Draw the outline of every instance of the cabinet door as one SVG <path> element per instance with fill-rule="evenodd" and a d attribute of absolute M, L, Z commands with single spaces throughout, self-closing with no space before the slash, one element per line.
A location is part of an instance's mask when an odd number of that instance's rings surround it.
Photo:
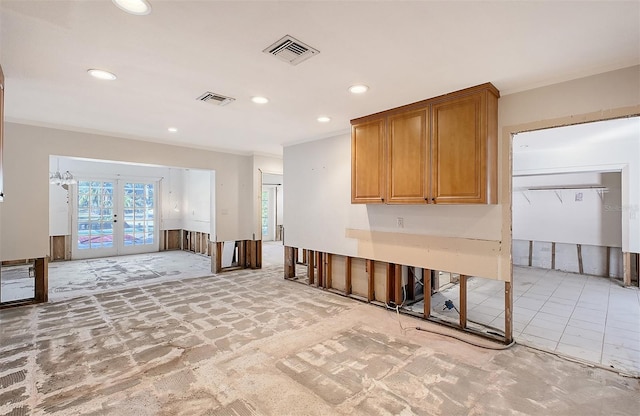
<path fill-rule="evenodd" d="M 421 110 L 389 117 L 387 123 L 387 145 L 388 163 L 387 186 L 387 203 L 409 204 L 414 203 L 426 203 L 428 167 L 427 131 L 428 109 Z"/>
<path fill-rule="evenodd" d="M 373 121 L 352 125 L 352 160 L 351 203 L 384 203 L 384 119 L 379 119 Z"/>
<path fill-rule="evenodd" d="M 486 165 L 487 161 L 486 150 L 486 123 L 484 115 L 483 94 L 477 94 L 433 105 L 432 110 L 432 150 L 433 154 L 432 173 L 431 202 L 456 204 L 463 203 L 486 203 Z"/>

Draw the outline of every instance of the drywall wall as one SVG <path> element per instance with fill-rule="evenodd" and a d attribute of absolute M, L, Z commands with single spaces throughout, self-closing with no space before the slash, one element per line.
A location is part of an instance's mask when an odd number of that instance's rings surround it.
<path fill-rule="evenodd" d="M 184 191 L 182 187 L 183 179 L 186 172 L 184 169 L 168 167 L 165 175 L 162 179 L 160 184 L 161 214 L 162 212 L 160 227 L 161 230 L 174 230 L 183 228 L 183 216 L 185 211 L 184 200 Z"/>
<path fill-rule="evenodd" d="M 212 187 L 211 172 L 194 169 L 184 171 L 183 180 L 184 210 L 182 228 L 191 231 L 215 234 L 211 227 L 211 199 Z"/>
<path fill-rule="evenodd" d="M 0 208 L 0 219 L 2 223 L 1 250 L 2 260 L 42 257 L 49 253 L 49 184 L 48 180 L 49 156 L 54 155 L 156 165 L 172 166 L 216 171 L 215 179 L 216 193 L 216 233 L 219 240 L 231 240 L 252 239 L 252 169 L 253 163 L 252 156 L 246 156 L 167 145 L 121 138 L 13 123 L 5 123 L 5 200 Z"/>
<path fill-rule="evenodd" d="M 622 247 L 621 175 L 619 172 L 599 173 L 590 173 L 517 176 L 513 178 L 513 239 L 589 245 L 597 246 Z"/>
<path fill-rule="evenodd" d="M 284 148 L 284 181 L 287 191 L 285 198 L 285 245 L 345 255 L 366 257 L 379 260 L 503 280 L 511 280 L 511 133 L 532 129 L 614 117 L 640 112 L 640 67 L 633 67 L 502 97 L 499 102 L 498 204 L 491 206 L 424 206 L 350 205 L 350 136 L 345 134 L 326 139 L 289 146 Z M 403 218 L 403 229 L 397 226 L 397 217 Z"/>

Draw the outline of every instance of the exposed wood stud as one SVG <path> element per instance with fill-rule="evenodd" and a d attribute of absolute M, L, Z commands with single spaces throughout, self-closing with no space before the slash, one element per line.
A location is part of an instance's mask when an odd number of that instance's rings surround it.
<path fill-rule="evenodd" d="M 431 276 L 432 274 L 430 269 L 423 269 L 423 281 L 424 301 L 424 305 L 423 316 L 425 319 L 430 317 L 431 307 L 431 296 L 432 292 L 431 287 Z"/>
<path fill-rule="evenodd" d="M 299 252 L 298 248 L 293 248 L 292 247 L 293 251 L 294 264 L 298 264 L 299 263 L 298 258 L 299 260 L 299 255 L 298 257 Z"/>
<path fill-rule="evenodd" d="M 460 306 L 459 304 L 460 323 L 460 327 L 464 329 L 467 327 L 467 276 L 460 274 L 459 288 L 460 292 L 459 294 L 459 298 Z"/>
<path fill-rule="evenodd" d="M 351 279 L 352 277 L 351 272 L 351 268 L 352 258 L 348 256 L 345 259 L 345 293 L 346 295 L 350 295 L 352 293 L 352 289 L 351 285 L 352 285 Z"/>
<path fill-rule="evenodd" d="M 34 272 L 35 288 L 34 295 L 36 302 L 48 302 L 48 256 L 43 258 L 35 258 Z"/>
<path fill-rule="evenodd" d="M 303 258 L 302 263 L 306 265 L 307 263 L 308 254 L 308 250 L 304 249 L 303 250 L 303 254 L 302 252 Z"/>
<path fill-rule="evenodd" d="M 554 270 L 555 270 L 555 262 L 556 258 L 555 254 L 556 244 L 555 242 L 552 242 L 551 259 L 551 269 Z"/>
<path fill-rule="evenodd" d="M 395 282 L 394 275 L 395 269 L 392 263 L 387 263 L 386 268 L 386 288 L 385 301 L 388 305 L 390 302 L 395 300 Z"/>
<path fill-rule="evenodd" d="M 307 256 L 307 268 L 308 284 L 313 286 L 314 282 L 315 273 L 314 258 L 314 252 L 311 250 L 307 250 L 308 255 Z"/>
<path fill-rule="evenodd" d="M 513 318 L 512 314 L 513 308 L 513 300 L 512 283 L 513 282 L 509 281 L 505 283 L 505 342 L 508 344 L 512 342 L 513 338 Z"/>
<path fill-rule="evenodd" d="M 631 285 L 631 253 L 629 252 L 623 252 L 623 284 L 626 288 L 627 287 Z"/>
<path fill-rule="evenodd" d="M 255 240 L 256 260 L 255 268 L 259 269 L 262 268 L 262 240 Z"/>
<path fill-rule="evenodd" d="M 529 243 L 529 249 L 528 266 L 530 267 L 532 266 L 533 254 L 533 241 L 530 240 Z"/>
<path fill-rule="evenodd" d="M 211 243 L 216 246 L 212 248 L 211 265 L 211 269 L 212 273 L 216 274 L 221 272 L 222 266 L 222 242 Z"/>
<path fill-rule="evenodd" d="M 323 287 L 324 277 L 323 253 L 321 252 L 316 251 L 316 257 L 315 261 L 316 263 L 317 275 L 315 285 L 317 287 Z"/>
<path fill-rule="evenodd" d="M 332 288 L 332 257 L 331 253 L 325 253 L 326 264 L 325 269 L 325 273 L 326 277 L 325 280 L 325 286 L 328 290 Z"/>
<path fill-rule="evenodd" d="M 292 247 L 286 246 L 284 248 L 284 278 L 294 278 L 296 273 L 296 261 L 295 254 L 297 254 L 297 249 Z"/>
<path fill-rule="evenodd" d="M 399 305 L 403 303 L 403 288 L 402 269 L 402 265 L 398 264 L 395 264 L 394 267 L 395 291 L 394 295 L 396 305 Z"/>
<path fill-rule="evenodd" d="M 581 244 L 577 244 L 577 245 L 578 265 L 580 274 L 584 274 L 583 271 L 583 264 L 582 255 Z"/>
<path fill-rule="evenodd" d="M 375 268 L 375 264 L 373 260 L 366 260 L 366 269 L 368 273 L 367 299 L 370 303 L 375 297 L 374 290 Z"/>

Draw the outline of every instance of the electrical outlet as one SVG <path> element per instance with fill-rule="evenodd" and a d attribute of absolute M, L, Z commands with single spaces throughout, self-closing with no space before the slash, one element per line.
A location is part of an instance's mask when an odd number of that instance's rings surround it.
<path fill-rule="evenodd" d="M 400 228 L 404 228 L 404 221 L 403 217 L 397 217 L 397 227 Z"/>

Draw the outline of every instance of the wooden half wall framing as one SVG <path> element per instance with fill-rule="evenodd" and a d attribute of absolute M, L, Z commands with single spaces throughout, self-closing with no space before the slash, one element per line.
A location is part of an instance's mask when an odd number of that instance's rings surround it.
<path fill-rule="evenodd" d="M 262 266 L 262 240 L 238 240 L 240 241 L 216 242 L 210 242 L 210 250 L 212 261 L 211 273 L 217 273 L 234 270 L 243 269 L 260 269 Z M 223 252 L 225 244 L 233 244 L 233 259 L 230 266 L 223 266 Z"/>
<path fill-rule="evenodd" d="M 397 306 L 399 312 L 440 323 L 449 324 L 433 316 L 431 312 L 432 279 L 432 271 L 428 269 L 355 257 L 285 246 L 284 253 L 284 279 L 297 281 L 345 296 L 395 310 Z M 495 337 L 470 329 L 467 325 L 467 275 L 460 275 L 459 282 L 460 317 L 457 328 L 494 339 Z M 511 282 L 502 282 L 505 286 L 505 333 L 503 342 L 512 343 L 512 307 L 513 299 Z M 424 301 L 424 309 L 418 313 L 399 308 L 407 301 L 415 302 Z M 417 296 L 413 289 L 416 281 L 421 282 L 422 293 Z M 299 260 L 302 252 L 303 261 Z"/>
<path fill-rule="evenodd" d="M 31 298 L 16 300 L 17 301 L 0 302 L 0 309 L 22 306 L 31 304 L 48 302 L 48 269 L 49 257 L 43 257 L 27 260 L 5 261 L 1 264 L 5 265 L 29 264 L 32 265 L 29 269 L 29 278 L 34 278 L 34 296 Z"/>

